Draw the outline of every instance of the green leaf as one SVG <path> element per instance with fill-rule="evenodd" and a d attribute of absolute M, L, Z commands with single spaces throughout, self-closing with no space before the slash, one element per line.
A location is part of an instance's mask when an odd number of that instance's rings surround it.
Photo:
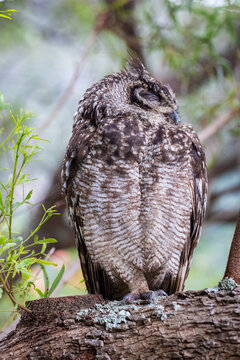
<path fill-rule="evenodd" d="M 37 262 L 37 261 L 39 259 L 35 258 L 30 257 L 32 258 L 27 258 L 22 260 L 21 262 L 16 265 L 17 270 L 18 269 L 21 269 L 25 267 L 28 268 L 32 265 Z"/>
<path fill-rule="evenodd" d="M 4 244 L 7 240 L 7 239 L 4 235 L 0 235 L 0 244 Z"/>
<path fill-rule="evenodd" d="M 2 198 L 2 195 L 0 191 L 0 205 L 3 207 L 4 206 Z"/>
<path fill-rule="evenodd" d="M 50 265 L 57 266 L 55 263 L 44 260 L 38 259 L 37 260 L 36 262 L 43 265 Z"/>
<path fill-rule="evenodd" d="M 46 270 L 44 266 L 42 264 L 41 267 L 43 272 L 44 282 L 45 286 L 44 297 L 47 297 L 48 296 L 49 288 L 49 278 Z"/>
<path fill-rule="evenodd" d="M 44 295 L 40 289 L 36 288 L 34 289 L 38 294 L 42 299 L 44 296 Z"/>
<path fill-rule="evenodd" d="M 10 20 L 11 20 L 13 19 L 9 16 L 5 15 L 1 13 L 0 12 L 0 17 L 6 18 Z"/>
<path fill-rule="evenodd" d="M 30 250 L 23 250 L 25 251 L 22 250 L 18 252 L 22 255 L 24 255 L 29 254 Z"/>
<path fill-rule="evenodd" d="M 35 289 L 35 285 L 33 281 L 29 281 L 27 284 L 27 287 L 33 286 L 34 290 Z"/>
<path fill-rule="evenodd" d="M 31 198 L 33 191 L 34 190 L 30 190 L 26 197 L 25 196 L 25 200 L 29 200 Z"/>
<path fill-rule="evenodd" d="M 13 13 L 18 11 L 14 9 L 7 9 L 6 11 L 5 9 L 5 13 Z"/>
<path fill-rule="evenodd" d="M 55 243 L 58 241 L 56 239 L 52 238 L 46 238 L 48 239 L 44 239 L 37 241 L 38 244 L 42 244 L 47 243 L 45 244 L 51 243 Z"/>
<path fill-rule="evenodd" d="M 63 276 L 65 269 L 64 263 L 60 270 L 52 284 L 48 294 L 49 298 L 50 296 L 56 288 L 58 285 Z"/>
<path fill-rule="evenodd" d="M 41 250 L 41 254 L 44 254 L 47 246 L 48 245 L 44 243 L 42 246 Z"/>

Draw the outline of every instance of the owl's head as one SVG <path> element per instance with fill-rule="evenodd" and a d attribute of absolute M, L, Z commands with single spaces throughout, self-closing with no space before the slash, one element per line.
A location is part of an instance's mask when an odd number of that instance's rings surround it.
<path fill-rule="evenodd" d="M 175 95 L 170 87 L 165 85 L 153 78 L 138 59 L 132 58 L 128 63 L 127 67 L 120 73 L 114 73 L 103 78 L 86 91 L 83 97 L 79 103 L 78 115 L 85 119 L 90 119 L 93 123 L 97 124 L 104 118 L 109 116 L 114 117 L 120 115 L 129 114 L 133 113 L 149 117 L 150 113 L 155 117 L 159 117 L 163 121 L 169 122 L 171 124 L 177 124 L 179 120 Z"/>

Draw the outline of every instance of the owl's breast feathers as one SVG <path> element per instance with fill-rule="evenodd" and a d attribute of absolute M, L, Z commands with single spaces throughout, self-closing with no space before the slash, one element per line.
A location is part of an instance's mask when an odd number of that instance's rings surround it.
<path fill-rule="evenodd" d="M 108 284 L 113 286 L 114 282 L 123 286 L 123 293 L 127 291 L 122 284 L 131 281 L 129 268 L 144 272 L 150 289 L 164 288 L 169 293 L 182 290 L 188 273 L 193 251 L 198 241 L 206 208 L 207 180 L 205 156 L 197 136 L 190 125 L 180 124 L 170 125 L 160 121 L 151 121 L 139 115 L 127 114 L 120 114 L 114 118 L 106 118 L 96 127 L 89 121 L 80 119 L 70 140 L 63 165 L 62 177 L 63 181 L 63 189 L 78 241 L 81 263 L 88 290 L 94 293 L 101 292 L 105 297 L 114 298 Z"/>

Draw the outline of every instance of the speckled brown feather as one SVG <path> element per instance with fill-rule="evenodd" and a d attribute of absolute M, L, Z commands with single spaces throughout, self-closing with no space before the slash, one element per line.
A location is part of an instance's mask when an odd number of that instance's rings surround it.
<path fill-rule="evenodd" d="M 133 60 L 130 65 L 130 69 L 124 69 L 122 73 L 112 74 L 99 81 L 87 90 L 79 104 L 78 110 L 74 118 L 73 133 L 67 149 L 62 172 L 63 189 L 71 220 L 75 231 L 82 268 L 87 288 L 90 293 L 101 293 L 105 298 L 120 299 L 129 292 L 140 292 L 162 289 L 170 293 L 182 290 L 190 265 L 193 252 L 199 238 L 206 206 L 207 182 L 205 156 L 197 136 L 191 126 L 177 121 L 177 107 L 175 97 L 171 89 L 157 81 L 148 73 L 140 62 Z"/>

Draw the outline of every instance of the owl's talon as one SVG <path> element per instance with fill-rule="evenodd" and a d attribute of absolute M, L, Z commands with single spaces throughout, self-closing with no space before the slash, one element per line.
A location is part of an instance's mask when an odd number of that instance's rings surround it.
<path fill-rule="evenodd" d="M 141 294 L 137 293 L 129 293 L 123 297 L 123 303 L 124 305 L 128 304 L 132 304 L 136 301 L 141 299 L 141 297 L 142 299 Z"/>
<path fill-rule="evenodd" d="M 147 300 L 151 303 L 153 303 L 155 298 L 159 296 L 168 296 L 166 292 L 161 289 L 160 290 L 154 291 L 151 290 L 143 293 L 141 293 L 141 297 L 143 300 Z"/>
<path fill-rule="evenodd" d="M 141 300 L 148 301 L 149 303 L 153 303 L 155 298 L 159 297 L 160 296 L 168 296 L 168 294 L 164 291 L 161 289 L 160 289 L 156 291 L 152 291 L 152 290 L 140 293 L 129 293 L 123 297 L 123 303 L 124 305 L 131 304 L 135 303 L 136 301 Z"/>
<path fill-rule="evenodd" d="M 154 295 L 154 291 L 150 291 L 152 290 L 145 292 L 141 293 L 141 299 L 146 300 L 148 300 L 151 304 L 153 301 Z"/>
<path fill-rule="evenodd" d="M 164 290 L 160 289 L 156 291 L 155 292 L 156 296 L 168 296 L 168 295 Z"/>

